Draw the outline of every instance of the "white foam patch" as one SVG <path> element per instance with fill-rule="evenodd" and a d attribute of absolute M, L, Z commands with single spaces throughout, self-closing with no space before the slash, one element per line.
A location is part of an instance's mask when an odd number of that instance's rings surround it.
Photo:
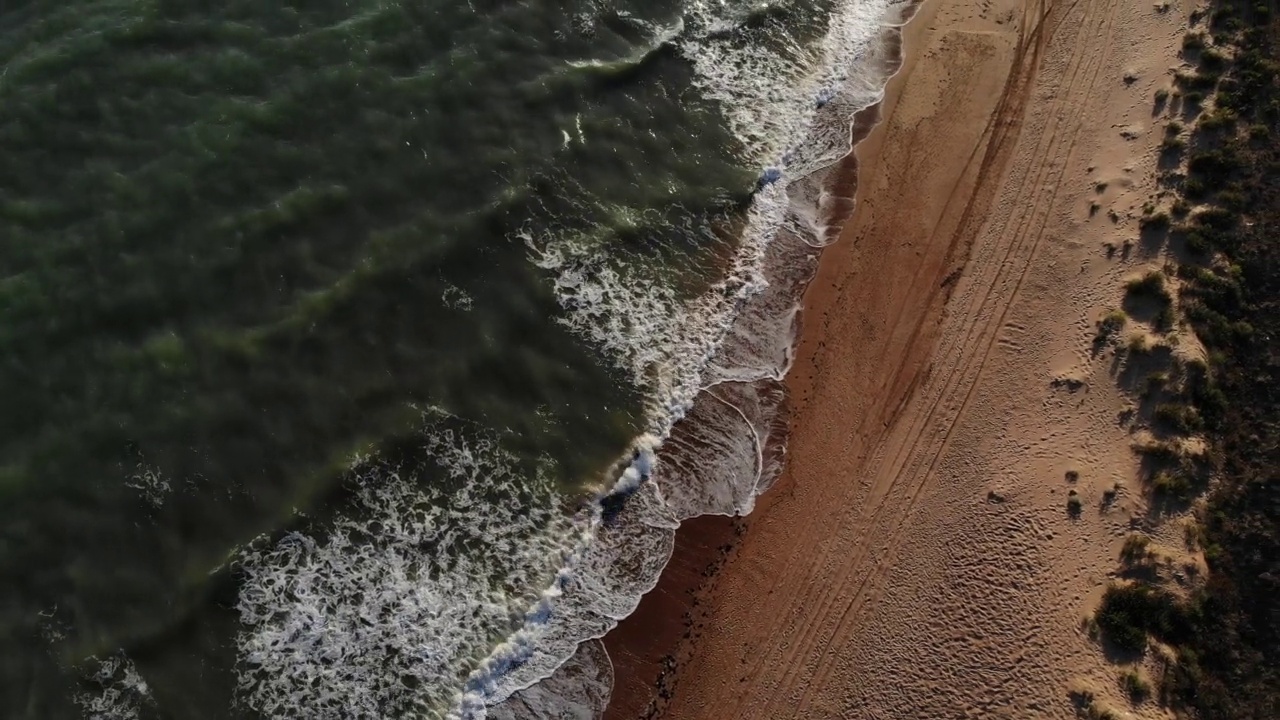
<path fill-rule="evenodd" d="M 581 644 L 570 659 L 564 663 L 549 677 L 533 686 L 512 695 L 507 702 L 490 709 L 488 713 L 490 720 L 591 720 L 600 716 L 607 706 L 611 694 L 614 678 L 611 660 L 600 641 L 588 641 Z"/>
<path fill-rule="evenodd" d="M 83 713 L 84 720 L 137 720 L 145 707 L 153 704 L 150 689 L 137 670 L 132 661 L 121 652 L 102 659 L 89 657 L 85 665 L 93 671 L 84 678 L 84 683 L 93 689 L 79 692 L 74 698 Z"/>
<path fill-rule="evenodd" d="M 693 62 L 701 91 L 722 104 L 732 128 L 747 148 L 747 160 L 764 166 L 763 183 L 748 211 L 746 230 L 724 280 L 699 297 L 683 301 L 662 278 L 646 277 L 639 266 L 571 236 L 525 237 L 537 265 L 555 273 L 555 287 L 569 325 L 653 393 L 650 432 L 659 445 L 653 483 L 644 485 L 615 522 L 632 533 L 616 544 L 607 529 L 583 548 L 580 575 L 557 601 L 559 624 L 543 624 L 538 661 L 525 663 L 486 690 L 484 702 L 494 706 L 537 679 L 534 672 L 571 656 L 574 638 L 595 638 L 612 627 L 607 618 L 627 615 L 657 579 L 670 553 L 674 529 L 649 519 L 689 517 L 706 513 L 745 514 L 780 473 L 782 457 L 781 378 L 789 367 L 800 295 L 816 269 L 817 248 L 829 240 L 823 221 L 829 202 L 816 175 L 851 151 L 849 124 L 854 113 L 880 100 L 891 65 L 879 42 L 884 27 L 902 23 L 902 13 L 885 0 L 849 4 L 834 11 L 822 42 L 806 48 L 773 36 L 769 50 L 738 37 L 721 15 L 724 3 L 696 3 L 681 48 Z M 478 702 L 468 717 L 484 717 Z"/>
<path fill-rule="evenodd" d="M 161 507 L 172 491 L 171 483 L 158 469 L 147 464 L 143 458 L 139 457 L 133 471 L 125 480 L 125 485 L 134 490 L 149 504 L 156 508 Z"/>
<path fill-rule="evenodd" d="M 517 477 L 513 459 L 491 440 L 467 438 L 443 429 L 426 438 L 427 450 L 447 475 L 424 483 L 410 470 L 373 462 L 361 466 L 352 479 L 357 489 L 359 511 L 337 521 L 322 539 L 295 533 L 270 546 L 248 550 L 240 561 L 244 580 L 238 607 L 245 628 L 238 638 L 242 668 L 239 679 L 239 700 L 266 716 L 276 718 L 375 718 L 441 715 L 455 703 L 465 677 L 485 662 L 495 645 L 527 621 L 526 612 L 555 573 L 558 560 L 573 532 L 546 477 Z"/>
<path fill-rule="evenodd" d="M 598 717 L 604 696 L 595 644 L 582 644 L 607 632 L 652 588 L 670 555 L 680 519 L 704 513 L 745 514 L 781 470 L 781 378 L 789 366 L 798 298 L 816 266 L 817 248 L 825 241 L 824 196 L 814 174 L 849 153 L 851 114 L 879 100 L 885 79 L 877 40 L 885 24 L 897 23 L 888 0 L 857 1 L 835 9 L 823 40 L 808 46 L 736 31 L 743 15 L 722 3 L 698 0 L 688 10 L 677 44 L 693 65 L 700 91 L 719 102 L 752 163 L 767 177 L 748 211 L 746 229 L 721 282 L 695 298 L 683 297 L 673 283 L 593 238 L 566 232 L 524 233 L 533 261 L 551 275 L 566 325 L 630 375 L 650 398 L 648 435 L 636 442 L 641 451 L 612 490 L 610 502 L 565 519 L 549 487 L 541 486 L 532 498 L 497 444 L 451 436 L 430 438 L 430 450 L 456 481 L 449 494 L 431 490 L 393 468 L 367 464 L 358 471 L 360 518 L 341 519 L 324 540 L 298 535 L 246 554 L 244 569 L 241 700 L 270 717 L 361 718 L 414 716 L 464 718 Z M 594 671 L 574 671 L 583 656 Z M 614 210 L 621 223 L 630 222 L 625 208 Z"/>

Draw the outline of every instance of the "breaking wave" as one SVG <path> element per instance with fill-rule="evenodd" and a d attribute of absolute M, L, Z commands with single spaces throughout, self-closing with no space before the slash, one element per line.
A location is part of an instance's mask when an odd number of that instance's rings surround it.
<path fill-rule="evenodd" d="M 241 558 L 239 701 L 261 714 L 284 718 L 596 718 L 607 704 L 613 674 L 599 639 L 633 610 L 667 564 L 680 520 L 703 514 L 746 514 L 781 471 L 785 437 L 783 378 L 790 366 L 800 298 L 812 275 L 839 201 L 830 195 L 827 170 L 851 151 L 850 124 L 855 113 L 879 102 L 897 52 L 883 41 L 886 29 L 904 24 L 915 6 L 907 1 L 867 0 L 833 7 L 810 41 L 795 40 L 783 28 L 775 6 L 726 15 L 721 3 L 697 0 L 676 27 L 653 27 L 653 48 L 624 62 L 639 63 L 660 47 L 675 46 L 693 69 L 695 89 L 721 107 L 749 165 L 761 168 L 759 184 L 746 213 L 745 227 L 720 280 L 693 296 L 637 258 L 575 232 L 526 231 L 520 234 L 532 261 L 550 276 L 568 328 L 603 352 L 649 399 L 646 431 L 622 457 L 617 477 L 570 515 L 547 470 L 533 475 L 504 448 L 502 435 L 428 415 L 424 443 L 431 467 L 399 466 L 366 457 L 352 467 L 356 508 L 317 537 L 299 533 L 248 549 Z M 435 473 L 449 482 L 426 482 L 424 473 Z"/>

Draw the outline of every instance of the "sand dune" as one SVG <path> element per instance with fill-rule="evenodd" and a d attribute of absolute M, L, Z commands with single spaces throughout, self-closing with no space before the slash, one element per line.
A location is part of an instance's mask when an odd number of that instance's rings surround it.
<path fill-rule="evenodd" d="M 1124 364 L 1091 343 L 1097 318 L 1120 303 L 1124 278 L 1160 261 L 1139 242 L 1138 213 L 1155 189 L 1158 145 L 1168 110 L 1154 107 L 1154 91 L 1167 85 L 1190 8 L 1099 0 L 1035 3 L 928 0 L 906 31 L 906 58 L 881 110 L 884 120 L 858 148 L 858 209 L 823 261 L 804 304 L 804 329 L 788 384 L 795 409 L 786 474 L 736 530 L 716 519 L 685 528 L 671 571 L 639 611 L 606 640 L 619 677 L 611 718 L 920 718 L 1075 717 L 1069 693 L 1082 688 L 1134 717 L 1160 717 L 1153 703 L 1130 708 L 1108 663 L 1081 625 L 1114 570 L 1121 541 L 1130 527 L 1153 527 L 1135 490 Z M 1072 491 L 1083 511 L 1067 511 Z M 1120 484 L 1115 503 L 1101 501 Z"/>

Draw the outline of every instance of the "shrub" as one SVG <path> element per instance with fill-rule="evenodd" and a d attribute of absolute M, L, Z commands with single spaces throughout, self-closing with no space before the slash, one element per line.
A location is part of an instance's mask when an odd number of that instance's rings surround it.
<path fill-rule="evenodd" d="M 1163 371 L 1157 371 L 1150 374 L 1146 377 L 1145 384 L 1144 395 L 1152 395 L 1158 392 L 1168 384 L 1170 378 L 1168 373 Z"/>
<path fill-rule="evenodd" d="M 1185 236 L 1186 249 L 1192 254 L 1198 256 L 1205 256 L 1212 248 L 1211 243 L 1199 229 L 1194 229 L 1187 232 Z"/>
<path fill-rule="evenodd" d="M 1187 615 L 1170 593 L 1141 584 L 1123 585 L 1112 584 L 1105 592 L 1096 615 L 1101 634 L 1119 650 L 1131 654 L 1139 654 L 1145 650 L 1149 634 L 1166 641 L 1175 641 L 1185 635 L 1187 628 Z"/>
<path fill-rule="evenodd" d="M 1164 465 L 1176 464 L 1182 460 L 1182 454 L 1179 448 L 1172 443 L 1161 441 L 1147 441 L 1145 442 L 1135 442 L 1132 446 L 1133 451 L 1138 453 L 1156 463 Z"/>
<path fill-rule="evenodd" d="M 1196 214 L 1193 219 L 1197 224 L 1220 230 L 1230 229 L 1235 225 L 1238 218 L 1236 214 L 1227 208 L 1219 207 L 1209 207 L 1203 209 Z"/>
<path fill-rule="evenodd" d="M 1151 481 L 1152 491 L 1156 496 L 1185 502 L 1191 500 L 1196 492 L 1190 476 L 1180 469 L 1164 469 L 1156 472 Z"/>
<path fill-rule="evenodd" d="M 1136 668 L 1132 668 L 1121 675 L 1121 686 L 1134 704 L 1144 702 L 1151 694 L 1152 689 L 1150 684 L 1140 673 Z"/>
<path fill-rule="evenodd" d="M 1145 333 L 1141 331 L 1136 331 L 1131 334 L 1127 343 L 1127 348 L 1130 354 L 1137 355 L 1141 355 L 1150 352 L 1151 346 Z"/>
<path fill-rule="evenodd" d="M 1156 407 L 1153 414 L 1156 421 L 1165 425 L 1177 432 L 1187 434 L 1198 432 L 1203 429 L 1203 422 L 1196 408 L 1190 405 L 1174 403 L 1162 403 Z"/>
<path fill-rule="evenodd" d="M 1161 299 L 1166 301 L 1170 299 L 1166 284 L 1166 279 L 1163 273 L 1157 270 L 1151 270 L 1139 278 L 1132 279 L 1126 283 L 1127 292 L 1137 295 Z"/>
<path fill-rule="evenodd" d="M 1097 339 L 1104 340 L 1110 338 L 1123 328 L 1127 320 L 1127 315 L 1121 310 L 1117 309 L 1113 309 L 1103 316 L 1103 318 L 1098 322 Z"/>
<path fill-rule="evenodd" d="M 1214 72 L 1220 72 L 1227 62 L 1228 56 L 1222 51 L 1217 48 L 1211 47 L 1205 49 L 1201 52 L 1200 59 L 1201 68 Z"/>
<path fill-rule="evenodd" d="M 1192 173 L 1213 177 L 1224 175 L 1235 169 L 1238 163 L 1236 159 L 1221 150 L 1210 150 L 1193 154 L 1188 161 L 1188 170 Z"/>
<path fill-rule="evenodd" d="M 1118 497 L 1122 488 L 1122 483 L 1117 482 L 1111 488 L 1104 490 L 1102 502 L 1104 508 L 1108 507 L 1114 503 Z"/>
<path fill-rule="evenodd" d="M 1164 211 L 1160 211 L 1144 216 L 1139 222 L 1140 227 L 1144 229 L 1153 229 L 1157 230 L 1169 228 L 1170 222 L 1170 216 Z"/>
<path fill-rule="evenodd" d="M 1217 130 L 1226 129 L 1234 125 L 1237 119 L 1236 115 L 1229 110 L 1223 109 L 1216 109 L 1200 119 L 1199 126 L 1205 130 Z"/>
<path fill-rule="evenodd" d="M 1217 194 L 1216 199 L 1225 209 L 1238 212 L 1244 208 L 1246 204 L 1246 199 L 1242 193 L 1235 189 L 1226 189 Z"/>
<path fill-rule="evenodd" d="M 1150 539 L 1144 535 L 1135 533 L 1128 536 L 1123 545 L 1120 556 L 1123 561 L 1130 564 L 1140 562 L 1149 558 L 1149 551 Z"/>
<path fill-rule="evenodd" d="M 1184 37 L 1182 41 L 1182 49 L 1192 51 L 1200 50 L 1206 47 L 1206 41 L 1203 33 L 1193 32 L 1188 32 Z"/>

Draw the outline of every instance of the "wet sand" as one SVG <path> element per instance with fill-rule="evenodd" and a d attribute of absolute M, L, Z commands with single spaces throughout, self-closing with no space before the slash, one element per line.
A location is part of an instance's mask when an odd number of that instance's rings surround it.
<path fill-rule="evenodd" d="M 1137 469 L 1123 415 L 1130 406 L 1120 362 L 1090 346 L 1095 319 L 1120 300 L 1124 278 L 1159 257 L 1103 253 L 1137 235 L 1137 211 L 1154 194 L 1160 127 L 1169 117 L 1150 100 L 1167 83 L 1190 6 L 1168 10 L 1100 1 L 1050 4 L 929 0 L 906 30 L 904 65 L 887 90 L 879 124 L 857 148 L 857 210 L 827 251 L 805 299 L 796 363 L 787 379 L 793 413 L 785 474 L 745 519 L 705 518 L 681 527 L 672 564 L 638 610 L 605 639 L 618 678 L 607 718 L 788 718 L 1075 717 L 1068 690 L 1089 687 L 1102 701 L 1119 703 L 1113 669 L 1080 626 L 1114 567 L 1122 537 L 1147 511 L 1137 493 L 1122 492 L 1118 503 L 1098 505 L 1106 490 L 1134 479 Z M 1065 503 L 1074 490 L 1091 511 L 1071 517 Z M 1136 717 L 1162 716 L 1150 703 L 1131 710 Z"/>

